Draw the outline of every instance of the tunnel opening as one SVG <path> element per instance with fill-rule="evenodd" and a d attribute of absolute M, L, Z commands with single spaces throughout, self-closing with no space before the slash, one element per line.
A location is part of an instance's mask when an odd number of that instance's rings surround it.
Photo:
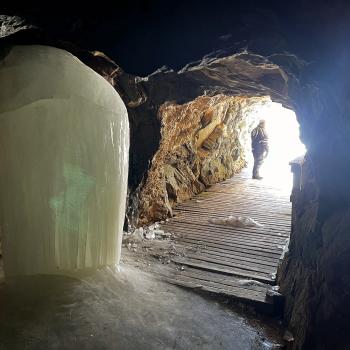
<path fill-rule="evenodd" d="M 144 258 L 142 251 L 151 251 L 151 255 L 164 264 L 175 263 L 179 270 L 170 276 L 171 283 L 187 287 L 200 283 L 202 289 L 214 293 L 222 291 L 231 297 L 245 300 L 264 312 L 275 313 L 281 306 L 276 278 L 279 265 L 288 249 L 292 211 L 290 199 L 293 182 L 290 162 L 297 157 L 303 157 L 307 150 L 299 138 L 299 124 L 294 111 L 273 100 L 270 96 L 233 96 L 221 94 L 213 96 L 200 96 L 186 103 L 168 101 L 159 107 L 158 116 L 161 125 L 159 148 L 152 158 L 147 178 L 139 193 L 139 228 L 124 237 L 124 258 L 139 261 Z M 261 119 L 265 119 L 270 146 L 270 150 L 261 170 L 264 179 L 260 181 L 252 179 L 253 159 L 251 145 L 251 132 Z"/>
<path fill-rule="evenodd" d="M 294 111 L 284 107 L 279 103 L 269 101 L 261 105 L 257 105 L 252 112 L 252 118 L 257 122 L 262 119 L 266 122 L 265 128 L 268 136 L 269 152 L 261 167 L 261 174 L 265 183 L 278 187 L 282 192 L 291 192 L 293 184 L 293 176 L 290 163 L 296 159 L 303 158 L 306 152 L 306 148 L 300 139 L 300 126 Z M 254 161 L 251 149 L 251 143 L 247 143 L 245 153 L 250 169 L 253 165 Z"/>
<path fill-rule="evenodd" d="M 188 130 L 172 135 L 167 128 L 160 128 L 161 115 L 160 110 L 167 101 L 168 106 L 183 105 L 201 96 L 212 98 L 219 94 L 243 97 L 269 95 L 272 99 L 293 108 L 297 112 L 308 151 L 305 162 L 299 170 L 301 177 L 293 215 L 293 227 L 290 249 L 280 274 L 281 292 L 286 298 L 285 320 L 293 334 L 294 343 L 288 347 L 295 349 L 348 349 L 347 327 L 349 319 L 349 222 L 349 175 L 348 148 L 349 142 L 347 64 L 348 51 L 345 42 L 348 12 L 344 6 L 333 5 L 331 9 L 301 3 L 294 11 L 289 7 L 271 11 L 271 18 L 266 11 L 254 16 L 242 16 L 240 10 L 228 11 L 230 25 L 220 38 L 220 51 L 207 56 L 200 62 L 190 64 L 180 72 L 162 69 L 148 77 L 139 78 L 122 71 L 117 65 L 101 56 L 99 61 L 90 53 L 68 46 L 68 50 L 87 61 L 120 92 L 134 125 L 135 141 L 142 145 L 132 149 L 137 156 L 130 162 L 136 188 L 145 173 L 145 188 L 142 182 L 141 225 L 147 221 L 164 220 L 170 216 L 175 205 L 180 205 L 202 191 L 204 197 L 192 200 L 194 206 L 201 205 L 209 212 L 214 204 L 205 207 L 205 188 L 223 180 L 224 187 L 231 184 L 223 179 L 232 175 L 222 169 L 221 164 L 226 164 L 230 172 L 242 170 L 243 162 L 239 157 L 240 149 L 232 147 L 234 153 L 227 152 L 225 148 L 217 147 L 226 130 L 222 125 L 209 122 L 210 112 L 199 119 L 204 142 L 199 144 L 186 141 Z M 186 11 L 191 19 L 187 22 L 198 29 L 207 47 L 201 54 L 207 53 L 213 47 L 203 34 L 201 25 L 194 26 L 192 11 Z M 176 152 L 170 153 L 163 141 L 163 135 L 185 142 L 176 144 Z M 45 39 L 36 34 L 34 39 L 29 34 L 27 43 L 42 41 L 54 46 L 63 47 L 56 41 Z M 145 47 L 126 37 L 123 29 L 119 33 L 134 47 L 140 47 L 141 54 L 134 57 L 146 57 Z M 169 53 L 176 62 L 178 56 L 176 52 L 195 52 L 194 48 L 183 50 L 184 40 L 177 40 L 180 49 Z M 15 21 L 3 25 L 1 34 L 18 29 Z M 268 171 L 269 156 L 262 169 L 265 183 L 272 178 Z M 149 37 L 154 44 L 149 51 L 152 61 L 154 54 L 153 47 L 159 48 L 159 42 Z M 161 30 L 167 49 L 171 41 L 165 31 Z M 191 47 L 194 36 L 185 28 L 182 35 L 191 39 Z M 216 28 L 215 22 L 200 20 L 201 24 L 211 23 L 206 28 Z M 221 149 L 224 153 L 216 160 L 210 156 Z M 230 244 L 234 245 L 243 239 L 237 234 Z M 237 120 L 237 130 L 249 129 Z M 242 20 L 232 21 L 232 13 L 236 13 Z M 227 282 L 238 288 L 242 286 L 227 278 Z M 91 40 L 91 29 L 82 34 Z M 210 242 L 213 253 L 219 243 Z M 202 285 L 195 282 L 192 287 L 200 290 Z M 61 28 L 56 27 L 55 33 L 62 35 Z M 109 41 L 110 29 L 103 35 Z M 75 40 L 77 36 L 69 34 L 66 38 Z M 235 159 L 235 163 L 228 162 L 228 155 Z M 208 236 L 215 236 L 217 232 L 212 229 Z M 3 324 L 11 324 L 5 315 Z M 178 30 L 170 29 L 181 39 Z M 201 162 L 205 154 L 210 161 Z M 148 29 L 152 21 L 144 21 Z M 211 13 L 216 6 L 207 6 Z M 124 30 L 124 21 L 117 21 Z M 251 237 L 249 247 L 256 241 Z M 269 240 L 279 241 L 276 235 Z M 264 241 L 259 250 L 264 251 Z M 10 316 L 12 309 L 4 313 Z M 151 164 L 160 165 L 158 170 Z M 276 166 L 271 166 L 275 175 Z M 161 146 L 163 154 L 157 152 Z M 244 257 L 243 252 L 235 255 Z M 206 6 L 196 6 L 196 10 Z M 182 113 L 180 106 L 176 111 Z M 131 250 L 140 248 L 131 246 Z M 193 224 L 200 225 L 193 219 Z"/>
<path fill-rule="evenodd" d="M 293 180 L 289 162 L 296 158 L 304 156 L 306 149 L 299 137 L 299 125 L 294 110 L 283 107 L 281 103 L 273 102 L 270 96 L 253 97 L 249 96 L 230 96 L 221 94 L 214 96 L 201 96 L 189 102 L 182 104 L 168 102 L 161 106 L 158 113 L 161 124 L 159 148 L 153 157 L 145 182 L 138 195 L 139 200 L 138 204 L 139 226 L 165 219 L 173 215 L 173 208 L 178 204 L 190 199 L 212 185 L 225 180 L 239 173 L 246 167 L 246 172 L 251 172 L 254 163 L 251 146 L 251 131 L 258 123 L 260 119 L 266 120 L 266 128 L 269 139 L 269 152 L 261 168 L 264 183 L 273 185 L 285 193 L 291 192 Z"/>

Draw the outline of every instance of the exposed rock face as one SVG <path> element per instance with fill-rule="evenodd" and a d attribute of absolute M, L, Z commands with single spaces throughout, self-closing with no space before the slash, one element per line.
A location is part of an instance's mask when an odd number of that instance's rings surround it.
<path fill-rule="evenodd" d="M 292 349 L 349 349 L 348 329 L 350 325 L 350 245 L 349 233 L 350 223 L 350 163 L 348 153 L 350 142 L 348 93 L 349 89 L 349 80 L 346 75 L 347 65 L 342 60 L 334 67 L 330 62 L 322 65 L 322 71 L 328 74 L 317 76 L 314 72 L 319 72 L 320 66 L 311 65 L 305 71 L 298 90 L 294 95 L 296 102 L 296 110 L 301 126 L 301 135 L 308 148 L 308 155 L 301 172 L 301 188 L 294 197 L 293 205 L 292 232 L 289 251 L 279 272 L 279 278 L 282 292 L 286 297 L 286 305 L 285 320 L 296 337 Z"/>
<path fill-rule="evenodd" d="M 142 199 L 138 202 L 140 219 L 139 224 L 163 218 L 171 214 L 171 207 L 178 202 L 189 198 L 202 190 L 208 185 L 225 179 L 241 169 L 244 164 L 244 156 L 237 137 L 239 130 L 232 131 L 255 102 L 254 97 L 269 97 L 290 107 L 292 102 L 289 98 L 289 88 L 295 86 L 295 77 L 288 72 L 290 66 L 294 67 L 301 63 L 292 55 L 275 56 L 270 59 L 245 52 L 230 54 L 226 52 L 220 52 L 213 56 L 207 56 L 201 61 L 187 66 L 178 72 L 162 69 L 145 78 L 134 77 L 124 73 L 119 76 L 116 86 L 127 104 L 131 129 L 130 177 L 129 182 L 132 192 L 142 183 L 141 195 Z M 283 60 L 289 64 L 286 71 L 273 61 L 279 62 Z M 252 98 L 249 103 L 247 96 Z"/>
<path fill-rule="evenodd" d="M 294 204 L 293 227 L 289 253 L 280 271 L 280 279 L 282 290 L 286 297 L 286 322 L 296 336 L 291 348 L 300 350 L 321 349 L 348 349 L 349 305 L 350 254 L 349 249 L 350 166 L 349 153 L 350 146 L 349 99 L 350 84 L 348 66 L 350 55 L 348 43 L 349 24 L 347 7 L 332 2 L 332 8 L 325 8 L 323 2 L 316 6 L 307 0 L 288 4 L 290 9 L 280 8 L 284 15 L 280 24 L 261 14 L 244 18 L 244 24 L 232 31 L 232 40 L 243 40 L 255 55 L 235 50 L 220 53 L 189 66 L 179 72 L 160 70 L 146 78 L 139 78 L 125 73 L 120 70 L 112 77 L 113 64 L 110 71 L 103 70 L 122 97 L 128 108 L 131 132 L 130 176 L 129 185 L 134 191 L 144 177 L 145 185 L 143 194 L 150 202 L 152 197 L 158 200 L 159 208 L 151 210 L 147 203 L 141 205 L 151 213 L 159 211 L 165 215 L 170 212 L 172 201 L 167 198 L 165 168 L 171 173 L 174 167 L 165 154 L 170 144 L 163 137 L 163 131 L 169 134 L 168 126 L 162 126 L 164 116 L 160 111 L 180 110 L 182 105 L 192 105 L 201 96 L 271 96 L 273 100 L 285 103 L 296 111 L 301 127 L 301 136 L 308 149 L 308 160 L 304 168 L 304 186 Z M 173 181 L 175 173 L 168 178 L 168 188 L 174 197 L 183 198 L 195 190 L 199 178 L 193 177 L 190 185 Z M 179 152 L 183 161 L 178 162 L 179 169 L 190 168 L 188 158 L 191 153 L 180 145 Z M 293 55 L 284 53 L 288 50 L 313 63 L 306 66 Z M 153 167 L 152 159 L 160 166 L 157 182 L 157 172 Z M 186 134 L 188 138 L 198 132 L 198 124 L 194 124 L 197 129 Z M 150 183 L 160 186 L 152 193 Z M 103 65 L 101 61 L 96 69 L 101 72 Z M 174 146 L 178 144 L 174 132 L 173 138 Z M 84 61 L 84 53 L 79 53 L 78 57 Z M 197 152 L 195 159 L 200 160 Z"/>
<path fill-rule="evenodd" d="M 119 74 L 115 80 L 115 87 L 121 95 L 128 108 L 131 133 L 130 172 L 129 182 L 131 189 L 135 190 L 142 180 L 146 181 L 148 175 L 147 173 L 154 156 L 159 148 L 162 136 L 161 132 L 164 122 L 160 110 L 166 105 L 185 104 L 195 100 L 201 96 L 217 96 L 221 95 L 230 96 L 270 96 L 275 101 L 281 102 L 290 107 L 288 92 L 289 86 L 294 84 L 295 79 L 274 62 L 275 58 L 270 60 L 258 55 L 249 54 L 245 52 L 237 53 L 219 52 L 212 56 L 207 56 L 201 61 L 187 66 L 178 72 L 170 70 L 161 69 L 144 78 L 136 77 L 125 73 Z M 298 62 L 294 56 L 286 55 L 284 59 L 293 66 L 294 62 Z M 171 122 L 170 115 L 165 121 Z M 165 205 L 163 200 L 159 205 Z"/>
<path fill-rule="evenodd" d="M 350 222 L 350 208 L 345 206 L 337 210 L 330 210 L 330 207 L 324 205 L 314 166 L 309 158 L 302 166 L 300 188 L 296 190 L 293 199 L 293 220 L 291 240 L 289 252 L 280 269 L 279 278 L 282 292 L 287 298 L 285 317 L 294 336 L 295 342 L 293 349 L 345 349 L 349 348 L 348 335 L 348 329 L 350 314 L 350 300 L 349 296 L 350 282 L 349 272 L 350 240 L 349 232 Z"/>
<path fill-rule="evenodd" d="M 281 102 L 295 110 L 301 126 L 301 137 L 308 150 L 308 159 L 304 169 L 304 186 L 294 206 L 293 227 L 289 252 L 280 271 L 281 290 L 286 297 L 285 321 L 296 337 L 290 348 L 294 350 L 308 350 L 349 349 L 347 330 L 350 325 L 350 271 L 349 215 L 350 201 L 350 162 L 348 152 L 350 148 L 349 97 L 350 86 L 347 63 L 350 55 L 345 47 L 333 47 L 333 54 L 325 54 L 321 58 L 317 56 L 312 64 L 304 65 L 292 55 L 273 55 L 266 58 L 258 55 L 244 54 L 228 55 L 224 58 L 207 59 L 193 67 L 189 67 L 177 73 L 161 71 L 145 79 L 135 81 L 136 90 L 142 91 L 141 106 L 129 108 L 129 114 L 135 120 L 162 120 L 162 115 L 157 112 L 166 109 L 165 101 L 169 101 L 173 109 L 178 105 L 197 100 L 198 96 L 223 94 L 227 96 L 261 96 L 270 95 L 273 100 Z M 159 172 L 149 172 L 150 184 L 154 175 L 159 177 L 153 182 L 159 189 L 147 192 L 147 179 L 144 195 L 149 201 L 142 206 L 149 209 L 148 216 L 158 211 L 164 215 L 169 213 L 171 204 L 166 187 L 166 177 L 163 166 L 170 169 L 165 155 L 157 152 L 158 146 L 154 143 L 155 152 L 148 155 L 160 165 Z M 168 185 L 169 193 L 179 193 L 185 197 L 196 187 L 181 185 L 181 192 L 177 186 Z M 147 207 L 153 195 L 158 200 L 159 208 Z M 339 52 L 339 58 L 334 65 L 334 52 Z M 156 132 L 157 139 L 162 145 L 162 136 Z M 174 175 L 168 181 L 173 184 Z"/>
<path fill-rule="evenodd" d="M 28 29 L 34 27 L 33 25 L 26 23 L 26 21 L 22 18 L 18 16 L 17 16 L 0 15 L 0 38 L 16 33 L 16 32 Z"/>
<path fill-rule="evenodd" d="M 105 55 L 97 51 L 89 52 L 81 49 L 69 43 L 53 39 L 40 29 L 22 30 L 12 35 L 11 28 L 6 27 L 9 33 L 3 33 L 2 45 L 27 44 L 36 44 L 53 46 L 67 50 L 77 56 L 80 60 L 100 74 L 114 86 L 122 98 L 128 109 L 131 137 L 129 183 L 132 190 L 136 189 L 142 180 L 147 178 L 147 172 L 154 155 L 157 151 L 161 140 L 161 125 L 160 108 L 165 104 L 182 104 L 193 101 L 200 96 L 214 96 L 218 95 L 235 96 L 270 96 L 275 101 L 280 102 L 289 107 L 293 106 L 288 97 L 290 87 L 294 86 L 296 81 L 295 74 L 299 73 L 302 63 L 294 56 L 289 54 L 273 55 L 269 58 L 244 51 L 238 52 L 230 50 L 222 50 L 206 56 L 202 60 L 189 64 L 178 72 L 163 68 L 158 70 L 147 77 L 142 78 L 125 73 L 121 68 Z"/>
<path fill-rule="evenodd" d="M 245 137 L 248 133 L 248 128 L 253 120 L 248 116 L 253 106 L 263 103 L 267 99 L 261 98 L 231 97 L 223 95 L 217 95 L 213 97 L 203 96 L 197 98 L 193 101 L 180 105 L 172 103 L 166 103 L 159 109 L 159 117 L 161 121 L 161 139 L 159 149 L 154 155 L 145 185 L 141 188 L 140 199 L 140 223 L 144 223 L 154 220 L 164 219 L 171 214 L 173 205 L 183 201 L 204 190 L 206 186 L 223 180 L 240 171 L 246 164 L 244 156 Z"/>
<path fill-rule="evenodd" d="M 305 66 L 292 55 L 272 55 L 267 59 L 261 56 L 242 53 L 219 58 L 208 58 L 179 72 L 159 71 L 147 78 L 141 79 L 122 74 L 116 86 L 123 91 L 125 100 L 128 104 L 132 131 L 132 143 L 131 186 L 139 184 L 142 177 L 146 175 L 140 205 L 142 221 L 163 217 L 171 212 L 171 206 L 178 200 L 182 200 L 190 196 L 210 181 L 220 180 L 220 176 L 210 178 L 208 170 L 203 178 L 195 175 L 205 171 L 205 162 L 201 162 L 201 152 L 195 151 L 196 142 L 192 141 L 192 149 L 181 145 L 181 139 L 168 122 L 181 120 L 181 115 L 186 115 L 184 106 L 194 107 L 205 95 L 215 99 L 217 95 L 234 96 L 268 96 L 291 107 L 296 111 L 301 127 L 301 136 L 308 149 L 308 161 L 305 165 L 303 175 L 305 184 L 297 201 L 294 205 L 293 226 L 290 248 L 280 272 L 281 289 L 286 298 L 285 320 L 296 337 L 291 349 L 348 349 L 347 331 L 350 317 L 350 276 L 348 267 L 350 263 L 349 227 L 350 189 L 349 139 L 348 102 L 349 81 L 341 79 L 347 75 L 346 60 L 342 60 L 336 67 L 329 62 Z M 200 132 L 199 116 L 194 113 L 194 131 L 187 130 L 184 139 L 192 138 Z M 172 144 L 177 150 L 172 157 L 166 154 Z M 210 164 L 215 167 L 214 152 Z M 200 170 L 190 166 L 200 163 Z M 212 136 L 221 132 L 219 127 Z M 175 153 L 180 155 L 174 163 Z M 193 163 L 189 161 L 195 152 Z M 229 170 L 223 175 L 229 177 Z M 169 141 L 164 135 L 171 136 Z M 343 58 L 348 54 L 343 51 Z"/>

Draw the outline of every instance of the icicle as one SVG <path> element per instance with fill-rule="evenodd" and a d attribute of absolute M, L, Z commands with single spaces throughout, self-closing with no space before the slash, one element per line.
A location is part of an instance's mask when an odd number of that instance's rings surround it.
<path fill-rule="evenodd" d="M 5 58 L 0 62 L 0 212 L 0 225 L 4 238 L 3 245 L 5 275 L 49 273 L 102 266 L 119 262 L 125 207 L 128 165 L 129 131 L 126 108 L 118 94 L 107 81 L 66 51 L 47 46 L 17 46 L 12 48 Z"/>

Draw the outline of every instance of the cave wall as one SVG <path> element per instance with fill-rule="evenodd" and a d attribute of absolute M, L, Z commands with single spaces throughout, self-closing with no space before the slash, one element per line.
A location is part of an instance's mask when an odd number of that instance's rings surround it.
<path fill-rule="evenodd" d="M 348 349 L 349 345 L 348 332 L 350 313 L 350 299 L 349 295 L 350 285 L 349 265 L 350 249 L 350 238 L 349 234 L 350 220 L 350 207 L 346 205 L 336 208 L 335 200 L 330 198 L 323 198 L 322 189 L 317 178 L 317 166 L 308 155 L 301 168 L 301 176 L 300 187 L 294 191 L 293 198 L 292 230 L 289 251 L 280 267 L 278 278 L 282 294 L 286 296 L 285 319 L 287 324 L 295 339 L 292 349 Z"/>
<path fill-rule="evenodd" d="M 301 126 L 301 139 L 308 149 L 308 158 L 304 170 L 304 185 L 294 205 L 290 250 L 279 272 L 279 279 L 282 291 L 286 297 L 285 321 L 295 335 L 295 340 L 290 347 L 294 349 L 348 349 L 346 330 L 349 325 L 349 272 L 350 260 L 348 237 L 349 228 L 348 213 L 350 193 L 350 162 L 348 154 L 350 147 L 349 99 L 350 83 L 348 65 L 350 55 L 348 47 L 349 19 L 347 7 L 339 1 L 332 2 L 332 6 L 324 6 L 324 1 L 316 5 L 308 1 L 299 1 L 288 4 L 288 9 L 280 7 L 280 24 L 277 16 L 272 17 L 255 13 L 251 16 L 241 17 L 241 22 L 233 21 L 228 10 L 230 24 L 238 23 L 238 30 L 230 30 L 232 41 L 220 41 L 221 47 L 225 46 L 225 50 L 206 56 L 203 60 L 187 66 L 179 72 L 161 69 L 147 77 L 141 78 L 124 73 L 114 63 L 107 72 L 101 61 L 95 66 L 118 90 L 128 108 L 131 131 L 130 187 L 133 192 L 140 184 L 147 183 L 147 173 L 162 141 L 162 128 L 159 110 L 168 100 L 173 106 L 189 103 L 201 96 L 214 96 L 220 94 L 231 96 L 271 96 L 273 100 L 294 108 Z M 95 56 L 81 52 L 77 55 L 81 60 L 86 55 L 95 62 Z M 183 45 L 180 35 L 177 46 Z M 164 41 L 169 44 L 168 38 L 164 34 Z"/>
<path fill-rule="evenodd" d="M 240 120 L 244 104 L 240 98 L 270 96 L 272 100 L 283 103 L 286 107 L 291 107 L 288 95 L 289 87 L 295 83 L 294 71 L 299 69 L 300 62 L 296 57 L 290 54 L 271 55 L 269 58 L 243 50 L 238 52 L 234 49 L 218 51 L 206 56 L 201 60 L 189 64 L 177 72 L 163 67 L 146 77 L 139 77 L 126 73 L 115 62 L 99 51 L 86 51 L 68 42 L 52 38 L 44 31 L 37 28 L 32 28 L 18 31 L 2 38 L 1 45 L 4 52 L 10 47 L 18 44 L 30 45 L 37 44 L 57 47 L 71 52 L 83 62 L 105 78 L 117 91 L 127 107 L 130 127 L 130 145 L 128 222 L 135 226 L 171 215 L 171 210 L 174 205 L 201 191 L 208 185 L 225 179 L 241 169 L 244 164 L 242 146 L 238 147 L 237 138 L 230 122 Z M 211 123 L 206 130 L 198 119 L 198 112 L 192 113 L 193 107 L 201 96 L 217 106 L 213 111 L 220 116 L 218 120 L 222 125 Z M 187 113 L 176 115 L 170 112 L 174 106 L 176 113 L 187 104 L 190 106 Z M 236 102 L 218 102 L 223 96 L 236 98 Z M 206 138 L 205 145 L 199 145 L 195 140 L 196 136 Z M 183 115 L 183 119 L 173 131 L 171 126 Z M 188 122 L 192 125 L 185 133 L 181 130 Z M 165 155 L 175 149 L 177 154 L 173 156 Z M 181 133 L 185 147 L 179 143 Z M 212 134 L 203 136 L 209 129 Z M 200 108 L 205 109 L 210 108 L 204 105 Z M 234 139 L 229 140 L 226 134 Z M 227 117 L 227 122 L 222 121 Z"/>
<path fill-rule="evenodd" d="M 226 179 L 241 169 L 244 163 L 243 158 L 242 147 L 237 147 L 237 143 L 231 123 L 242 119 L 242 110 L 246 114 L 255 99 L 268 97 L 290 108 L 288 96 L 289 85 L 296 80 L 276 63 L 281 57 L 292 65 L 296 59 L 292 54 L 271 59 L 244 51 L 236 53 L 221 52 L 206 56 L 201 61 L 190 64 L 177 72 L 163 68 L 144 78 L 121 75 L 116 84 L 117 91 L 122 91 L 122 96 L 128 108 L 131 130 L 130 206 L 137 217 L 136 226 L 150 221 L 162 219 L 170 215 L 173 206 L 201 191 L 210 184 Z M 218 118 L 210 124 L 207 129 L 203 127 L 206 118 Z M 195 139 L 199 137 L 208 139 L 205 145 L 199 145 Z M 214 115 L 210 117 L 209 104 Z M 211 138 L 205 133 L 210 130 Z M 201 116 L 207 112 L 206 117 Z"/>
<path fill-rule="evenodd" d="M 211 96 L 201 96 L 190 102 L 184 104 L 166 103 L 161 106 L 158 113 L 161 124 L 161 138 L 159 147 L 152 160 L 145 183 L 139 194 L 140 201 L 139 206 L 140 224 L 167 218 L 172 215 L 172 209 L 175 204 L 188 199 L 205 189 L 209 185 L 226 179 L 237 173 L 246 165 L 244 149 L 248 132 L 254 120 L 250 115 L 253 108 L 269 100 L 263 97 L 250 98 L 246 97 L 236 97 L 221 95 Z"/>
<path fill-rule="evenodd" d="M 290 348 L 294 350 L 325 349 L 349 349 L 347 331 L 350 324 L 350 282 L 350 249 L 348 233 L 350 229 L 349 215 L 350 201 L 350 160 L 348 153 L 350 146 L 349 100 L 350 82 L 347 65 L 349 54 L 345 47 L 337 47 L 307 63 L 290 54 L 272 54 L 267 57 L 244 52 L 233 54 L 223 53 L 224 57 L 210 55 L 178 72 L 161 70 L 146 78 L 133 80 L 124 90 L 134 92 L 134 97 L 130 98 L 129 108 L 134 119 L 145 123 L 151 120 L 156 141 L 145 158 L 151 167 L 142 169 L 145 183 L 143 195 L 145 199 L 152 197 L 152 179 L 156 174 L 160 191 L 153 194 L 160 205 L 154 210 L 146 201 L 139 206 L 146 216 L 157 212 L 167 216 L 174 202 L 167 197 L 164 164 L 171 174 L 172 170 L 162 150 L 170 147 L 169 142 L 163 142 L 163 132 L 169 132 L 162 124 L 162 110 L 179 108 L 182 104 L 193 103 L 200 96 L 206 95 L 210 97 L 222 94 L 228 96 L 270 96 L 273 100 L 295 110 L 301 129 L 301 138 L 308 150 L 307 160 L 304 165 L 303 180 L 304 185 L 294 204 L 290 249 L 279 271 L 279 282 L 286 301 L 285 310 L 285 323 L 296 337 Z M 179 201 L 194 193 L 196 178 L 193 176 L 191 186 L 179 186 Z M 153 161 L 160 166 L 157 171 L 153 166 Z M 168 186 L 168 190 L 179 185 L 179 180 L 174 186 Z M 177 166 L 181 168 L 185 163 L 179 162 Z M 170 176 L 168 182 L 173 182 L 174 176 Z M 335 61 L 334 52 L 338 55 Z"/>
<path fill-rule="evenodd" d="M 289 251 L 279 271 L 279 282 L 286 299 L 285 312 L 285 321 L 296 338 L 291 349 L 349 349 L 348 329 L 350 325 L 350 240 L 349 236 L 350 226 L 350 160 L 348 154 L 350 148 L 349 83 L 347 76 L 347 64 L 342 60 L 337 60 L 336 64 L 321 60 L 307 66 L 300 80 L 300 86 L 292 94 L 296 103 L 295 108 L 300 123 L 302 139 L 308 149 L 308 153 L 301 172 L 301 186 L 293 197 L 292 230 Z"/>

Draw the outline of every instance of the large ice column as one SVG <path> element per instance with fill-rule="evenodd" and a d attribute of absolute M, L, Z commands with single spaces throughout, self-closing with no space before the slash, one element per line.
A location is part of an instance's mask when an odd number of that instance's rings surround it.
<path fill-rule="evenodd" d="M 3 248 L 5 275 L 49 273 L 101 266 L 118 263 L 121 245 L 121 239 L 125 210 L 128 164 L 129 130 L 126 108 L 118 94 L 108 82 L 68 52 L 56 48 L 44 46 L 14 46 L 0 62 L 0 225 L 4 237 Z"/>

